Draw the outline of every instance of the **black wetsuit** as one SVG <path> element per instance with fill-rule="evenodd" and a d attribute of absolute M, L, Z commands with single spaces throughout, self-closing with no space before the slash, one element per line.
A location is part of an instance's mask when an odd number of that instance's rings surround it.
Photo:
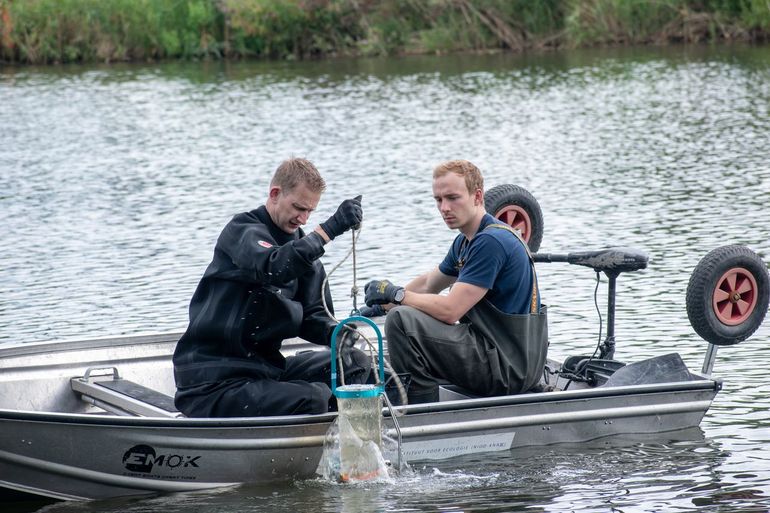
<path fill-rule="evenodd" d="M 336 323 L 328 317 L 322 305 L 321 287 L 326 275 L 319 258 L 324 254 L 323 239 L 314 231 L 306 236 L 300 229 L 294 234 L 285 233 L 273 223 L 265 206 L 252 211 L 236 215 L 224 228 L 215 246 L 214 255 L 193 296 L 189 307 L 190 324 L 177 345 L 173 359 L 177 391 L 175 399 L 177 408 L 189 417 L 221 417 L 279 415 L 327 412 L 330 399 L 330 355 L 328 351 L 308 352 L 285 358 L 280 351 L 283 339 L 299 337 L 313 343 L 328 346 Z M 368 374 L 367 359 L 355 357 L 356 365 L 345 369 L 347 383 L 363 382 Z M 328 286 L 324 291 L 328 307 L 333 308 Z"/>

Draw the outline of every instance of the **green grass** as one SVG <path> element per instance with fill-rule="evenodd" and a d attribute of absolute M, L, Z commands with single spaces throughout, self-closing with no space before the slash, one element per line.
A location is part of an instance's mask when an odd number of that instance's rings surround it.
<path fill-rule="evenodd" d="M 440 53 L 474 50 L 503 50 L 520 51 L 548 47 L 737 40 L 766 40 L 770 31 L 770 0 L 303 0 L 0 0 L 0 58 L 6 62 L 43 63 L 148 60 L 176 58 L 265 58 L 292 59 L 342 55 L 382 55 L 408 53 Z"/>
<path fill-rule="evenodd" d="M 4 44 L 2 49 L 4 57 L 23 62 L 55 62 L 154 59 L 170 57 L 196 57 L 221 54 L 221 38 L 222 14 L 210 0 L 163 1 L 159 0 L 0 0 L 0 4 L 11 16 L 10 39 L 13 43 L 10 48 Z M 4 23 L 3 35 L 8 29 Z"/>

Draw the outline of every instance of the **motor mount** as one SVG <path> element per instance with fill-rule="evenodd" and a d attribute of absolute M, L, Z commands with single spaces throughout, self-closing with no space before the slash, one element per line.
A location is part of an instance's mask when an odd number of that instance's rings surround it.
<path fill-rule="evenodd" d="M 600 353 L 599 358 L 609 360 L 613 359 L 615 348 L 615 328 L 616 280 L 620 273 L 640 270 L 646 268 L 649 260 L 647 253 L 633 248 L 615 247 L 606 249 L 559 254 L 541 253 L 533 254 L 533 261 L 543 263 L 564 262 L 574 265 L 579 265 L 591 268 L 598 273 L 603 272 L 608 276 L 607 333 L 605 339 L 599 346 Z"/>

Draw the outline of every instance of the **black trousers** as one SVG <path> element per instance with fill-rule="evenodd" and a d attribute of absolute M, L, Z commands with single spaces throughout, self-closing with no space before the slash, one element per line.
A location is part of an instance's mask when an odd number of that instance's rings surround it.
<path fill-rule="evenodd" d="M 302 352 L 286 358 L 286 366 L 277 379 L 246 377 L 239 377 L 177 390 L 175 401 L 177 408 L 188 417 L 245 417 L 324 413 L 337 407 L 330 390 L 331 363 L 329 350 Z M 345 384 L 364 384 L 369 377 L 371 364 L 368 356 L 360 350 L 352 349 L 348 365 L 344 368 Z"/>

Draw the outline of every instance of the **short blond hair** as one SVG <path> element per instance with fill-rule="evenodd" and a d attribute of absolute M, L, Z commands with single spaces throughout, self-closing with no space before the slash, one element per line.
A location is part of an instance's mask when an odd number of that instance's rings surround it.
<path fill-rule="evenodd" d="M 292 190 L 301 183 L 305 184 L 310 191 L 320 193 L 325 191 L 326 185 L 317 168 L 307 159 L 295 157 L 291 157 L 281 163 L 274 173 L 270 183 L 271 187 L 276 186 L 280 187 L 284 192 L 288 192 Z"/>
<path fill-rule="evenodd" d="M 466 186 L 470 194 L 474 194 L 477 189 L 483 190 L 483 178 L 480 169 L 472 163 L 466 160 L 450 160 L 435 167 L 433 171 L 433 178 L 435 179 L 444 176 L 450 172 L 459 175 L 465 179 Z"/>

